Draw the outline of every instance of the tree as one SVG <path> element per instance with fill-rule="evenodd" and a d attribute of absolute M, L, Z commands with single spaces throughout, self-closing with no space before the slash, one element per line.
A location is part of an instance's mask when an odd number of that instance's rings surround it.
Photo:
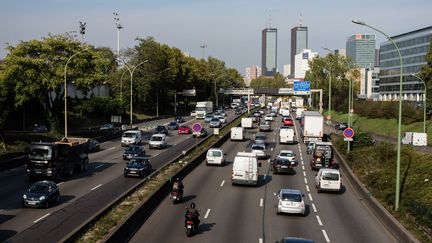
<path fill-rule="evenodd" d="M 258 78 L 252 80 L 250 86 L 253 88 L 278 88 L 287 87 L 287 85 L 285 81 L 285 78 L 280 73 L 276 73 L 273 77 L 268 77 L 264 76 L 256 77 Z"/>
<path fill-rule="evenodd" d="M 431 42 L 429 46 L 429 50 L 427 55 L 426 56 L 426 60 L 427 64 L 423 66 L 420 73 L 420 77 L 425 83 L 427 91 L 427 110 L 431 110 L 432 108 L 432 39 Z"/>

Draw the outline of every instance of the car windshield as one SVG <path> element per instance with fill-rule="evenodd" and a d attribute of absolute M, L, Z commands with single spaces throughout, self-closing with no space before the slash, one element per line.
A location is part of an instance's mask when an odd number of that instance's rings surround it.
<path fill-rule="evenodd" d="M 38 184 L 34 184 L 30 187 L 29 192 L 34 193 L 44 193 L 48 192 L 48 186 L 46 185 Z"/>
<path fill-rule="evenodd" d="M 260 146 L 255 146 L 257 145 L 253 146 L 252 145 L 252 150 L 264 150 L 264 147 Z"/>
<path fill-rule="evenodd" d="M 169 126 L 175 126 L 176 124 L 176 122 L 171 122 L 170 121 Z"/>
<path fill-rule="evenodd" d="M 123 137 L 128 138 L 135 138 L 136 136 L 136 134 L 135 133 L 131 133 L 127 132 L 123 134 Z"/>
<path fill-rule="evenodd" d="M 164 127 L 163 126 L 160 126 L 156 127 L 156 130 L 164 130 Z"/>
<path fill-rule="evenodd" d="M 129 147 L 125 150 L 128 152 L 134 152 L 139 151 L 140 148 L 135 146 L 130 146 L 132 147 Z"/>
<path fill-rule="evenodd" d="M 130 160 L 128 164 L 131 165 L 145 165 L 147 161 L 148 160 L 140 159 L 134 159 Z"/>
<path fill-rule="evenodd" d="M 210 121 L 215 122 L 219 122 L 219 119 L 218 118 L 214 118 Z"/>
<path fill-rule="evenodd" d="M 328 180 L 337 181 L 339 180 L 339 175 L 338 173 L 324 172 L 322 176 L 323 181 L 324 180 Z"/>
<path fill-rule="evenodd" d="M 257 136 L 256 135 L 255 140 L 265 140 L 265 136 Z"/>
<path fill-rule="evenodd" d="M 291 152 L 281 152 L 279 156 L 284 157 L 292 157 L 293 155 L 293 153 Z"/>
<path fill-rule="evenodd" d="M 204 117 L 209 118 L 213 118 L 213 116 L 211 115 L 207 115 Z"/>
<path fill-rule="evenodd" d="M 151 141 L 162 141 L 162 137 L 158 136 L 152 136 L 150 140 Z"/>
<path fill-rule="evenodd" d="M 190 128 L 186 126 L 182 126 L 179 128 L 184 129 L 188 129 Z"/>
<path fill-rule="evenodd" d="M 48 148 L 31 148 L 29 153 L 30 157 L 43 158 L 50 158 L 52 155 L 52 150 Z"/>
<path fill-rule="evenodd" d="M 295 202 L 301 202 L 302 200 L 302 196 L 298 194 L 286 193 L 282 193 L 282 198 L 280 198 L 284 201 Z"/>
<path fill-rule="evenodd" d="M 221 157 L 222 155 L 221 151 L 212 150 L 214 151 L 209 151 L 208 154 L 208 156 L 213 157 Z"/>

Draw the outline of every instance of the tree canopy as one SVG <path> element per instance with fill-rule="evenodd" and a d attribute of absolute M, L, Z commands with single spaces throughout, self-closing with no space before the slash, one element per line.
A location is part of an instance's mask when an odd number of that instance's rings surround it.
<path fill-rule="evenodd" d="M 251 88 L 280 88 L 287 87 L 287 85 L 285 81 L 285 78 L 280 73 L 276 73 L 273 77 L 260 76 L 255 79 L 251 80 L 251 85 L 250 83 Z"/>

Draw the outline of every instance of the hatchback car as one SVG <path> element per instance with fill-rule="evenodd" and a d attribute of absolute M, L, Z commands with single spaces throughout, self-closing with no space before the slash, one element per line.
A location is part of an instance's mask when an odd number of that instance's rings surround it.
<path fill-rule="evenodd" d="M 261 122 L 259 126 L 259 130 L 262 131 L 271 131 L 271 127 L 270 122 L 266 121 L 262 122 Z"/>
<path fill-rule="evenodd" d="M 199 132 L 195 132 L 194 130 L 193 135 L 193 137 L 205 137 L 209 134 L 208 133 L 203 127 Z"/>
<path fill-rule="evenodd" d="M 297 163 L 295 162 L 297 162 L 296 158 L 296 154 L 291 150 L 281 150 L 278 155 L 277 158 L 288 160 L 291 162 Z"/>
<path fill-rule="evenodd" d="M 155 133 L 158 134 L 163 134 L 168 135 L 168 130 L 165 126 L 161 125 L 158 125 L 155 129 Z"/>
<path fill-rule="evenodd" d="M 212 148 L 207 151 L 206 160 L 206 165 L 224 165 L 225 159 L 223 150 L 216 148 Z"/>
<path fill-rule="evenodd" d="M 275 193 L 276 196 L 278 201 L 277 207 L 277 214 L 283 213 L 298 214 L 305 215 L 305 203 L 303 199 L 304 196 L 300 190 L 292 189 L 280 189 L 278 193 Z"/>
<path fill-rule="evenodd" d="M 294 122 L 293 122 L 292 118 L 285 118 L 283 121 L 283 125 L 286 126 L 294 126 Z"/>
<path fill-rule="evenodd" d="M 100 150 L 100 143 L 97 141 L 93 139 L 89 139 L 88 144 L 89 148 L 89 152 L 96 152 Z"/>
<path fill-rule="evenodd" d="M 269 114 L 268 113 L 265 117 L 265 121 L 273 121 L 273 116 Z"/>
<path fill-rule="evenodd" d="M 135 157 L 130 160 L 126 165 L 124 169 L 124 177 L 131 176 L 135 176 L 144 177 L 150 174 L 152 170 L 152 167 L 148 158 L 144 157 Z"/>
<path fill-rule="evenodd" d="M 179 126 L 178 125 L 176 121 L 171 121 L 173 122 L 170 122 L 167 126 L 169 130 L 174 130 L 178 129 Z"/>
<path fill-rule="evenodd" d="M 39 181 L 32 184 L 26 191 L 22 196 L 22 201 L 23 207 L 42 207 L 47 208 L 52 204 L 60 202 L 60 192 L 58 187 L 55 182 L 51 181 L 43 180 L 45 181 Z"/>
<path fill-rule="evenodd" d="M 190 134 L 192 130 L 191 129 L 189 126 L 183 125 L 179 127 L 178 130 L 178 134 Z"/>
<path fill-rule="evenodd" d="M 257 144 L 265 144 L 266 142 L 266 137 L 264 133 L 262 133 L 258 132 L 257 134 L 256 132 L 254 143 Z"/>
<path fill-rule="evenodd" d="M 206 123 L 208 123 L 213 119 L 213 115 L 211 114 L 207 114 L 204 119 Z"/>
<path fill-rule="evenodd" d="M 191 110 L 190 116 L 195 117 L 196 116 L 196 112 L 194 109 L 192 112 Z"/>
<path fill-rule="evenodd" d="M 222 126 L 221 121 L 220 122 L 219 118 L 213 118 L 210 122 L 210 128 L 216 128 L 214 127 L 218 128 Z"/>
<path fill-rule="evenodd" d="M 267 155 L 266 154 L 266 148 L 264 144 L 253 144 L 251 147 L 252 152 L 254 152 L 256 154 L 257 158 L 261 159 L 265 159 Z"/>
<path fill-rule="evenodd" d="M 285 173 L 294 174 L 295 172 L 294 168 L 295 164 L 295 162 L 292 162 L 286 159 L 278 158 L 277 158 L 273 160 L 271 164 L 271 168 L 274 174 L 281 173 Z"/>
<path fill-rule="evenodd" d="M 125 160 L 129 160 L 133 158 L 134 157 L 143 156 L 145 155 L 145 151 L 143 146 L 133 145 L 127 148 L 126 148 L 123 154 L 123 159 Z"/>
<path fill-rule="evenodd" d="M 177 116 L 176 115 L 175 120 L 177 123 L 181 123 L 185 122 L 185 119 L 181 116 Z"/>
<path fill-rule="evenodd" d="M 153 134 L 149 141 L 149 149 L 158 148 L 166 148 L 167 146 L 166 135 L 164 134 Z"/>
<path fill-rule="evenodd" d="M 307 145 L 306 150 L 307 154 L 312 154 L 313 151 L 315 147 L 315 141 L 309 141 L 309 143 Z"/>

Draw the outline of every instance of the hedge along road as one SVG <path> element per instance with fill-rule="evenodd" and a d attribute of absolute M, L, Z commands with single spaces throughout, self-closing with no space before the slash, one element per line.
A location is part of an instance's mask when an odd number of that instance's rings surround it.
<path fill-rule="evenodd" d="M 263 242 L 274 242 L 286 236 L 294 236 L 312 239 L 316 242 L 397 242 L 394 238 L 366 207 L 348 182 L 344 181 L 344 194 L 326 193 L 316 193 L 314 186 L 314 177 L 316 172 L 309 169 L 309 156 L 305 153 L 306 149 L 304 144 L 282 145 L 278 143 L 278 135 L 280 124 L 280 118 L 276 118 L 272 123 L 272 131 L 267 133 L 267 154 L 274 158 L 281 149 L 291 149 L 296 153 L 299 164 L 294 175 L 275 175 L 269 171 L 270 164 L 267 160 L 259 160 L 263 163 L 260 172 L 260 182 L 258 187 L 232 186 L 231 181 L 232 163 L 237 152 L 242 151 L 249 151 L 256 129 L 247 130 L 246 141 L 240 142 L 227 141 L 222 147 L 227 156 L 227 165 L 221 167 L 213 166 L 207 166 L 203 163 L 188 175 L 184 180 L 185 188 L 184 203 L 173 205 L 168 195 L 135 235 L 130 242 Z M 306 216 L 286 215 L 276 215 L 276 197 L 272 194 L 281 188 L 300 189 L 305 195 L 304 199 L 307 205 Z M 184 226 L 184 208 L 194 201 L 201 210 L 200 217 L 201 223 L 198 234 L 190 238 L 186 237 Z"/>
<path fill-rule="evenodd" d="M 123 170 L 125 163 L 122 158 L 122 150 L 119 138 L 102 144 L 102 151 L 90 155 L 90 164 L 87 172 L 79 174 L 60 184 L 61 203 L 49 209 L 39 209 L 21 208 L 21 194 L 29 184 L 24 174 L 24 167 L 17 168 L 0 174 L 0 196 L 4 199 L 0 203 L 1 214 L 0 241 L 11 237 L 10 242 L 52 242 L 57 241 L 69 233 L 88 218 L 124 192 L 135 186 L 141 180 L 136 178 L 123 178 Z M 147 141 L 145 147 L 147 154 L 151 156 L 150 161 L 155 169 L 159 168 L 181 153 L 194 145 L 195 141 L 190 135 L 177 135 L 177 131 L 171 131 L 168 140 L 168 148 L 160 150 L 148 150 Z M 228 122 L 235 117 L 233 112 L 228 112 Z M 191 120 L 186 123 L 190 126 L 195 120 Z"/>

